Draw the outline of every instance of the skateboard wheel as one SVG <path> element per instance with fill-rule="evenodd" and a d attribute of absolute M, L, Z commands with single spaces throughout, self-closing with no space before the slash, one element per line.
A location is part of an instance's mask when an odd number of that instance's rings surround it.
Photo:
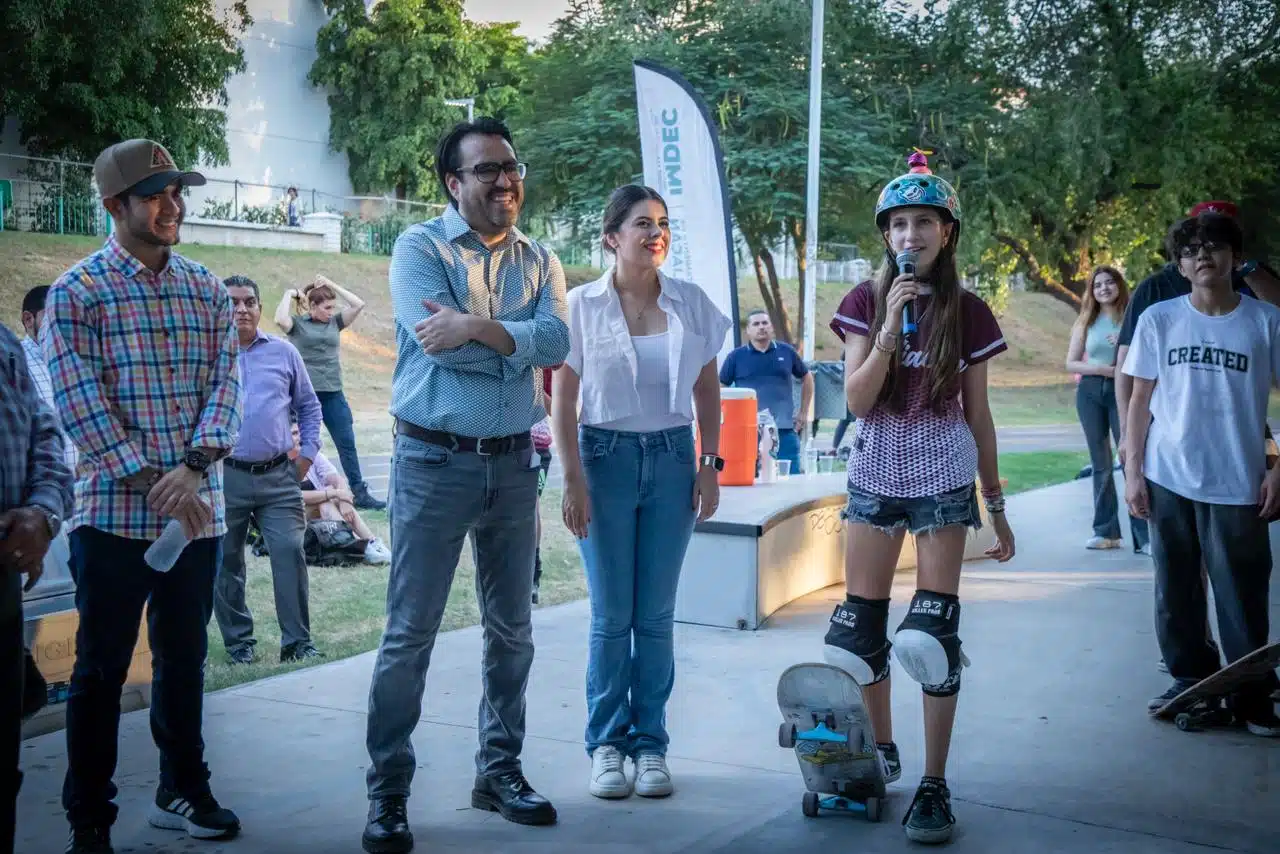
<path fill-rule="evenodd" d="M 787 749 L 795 748 L 796 740 L 796 729 L 793 723 L 785 722 L 779 726 L 778 741 L 780 747 Z"/>
<path fill-rule="evenodd" d="M 815 792 L 806 792 L 802 799 L 802 810 L 805 816 L 810 817 L 817 817 L 819 814 L 819 795 Z"/>
<path fill-rule="evenodd" d="M 867 820 L 871 822 L 879 822 L 881 817 L 881 809 L 882 803 L 880 798 L 876 797 L 869 797 L 865 803 L 865 812 Z"/>
<path fill-rule="evenodd" d="M 1175 718 L 1175 725 L 1180 731 L 1187 732 L 1193 731 L 1194 728 L 1191 716 L 1187 713 L 1179 713 Z"/>

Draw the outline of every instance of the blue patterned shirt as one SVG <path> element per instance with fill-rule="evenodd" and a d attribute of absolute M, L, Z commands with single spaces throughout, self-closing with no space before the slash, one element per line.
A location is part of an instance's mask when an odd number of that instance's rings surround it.
<path fill-rule="evenodd" d="M 421 427 L 473 437 L 504 436 L 524 432 L 546 416 L 539 370 L 562 363 L 569 351 L 565 276 L 558 257 L 513 227 L 505 240 L 492 249 L 485 246 L 453 205 L 441 216 L 409 228 L 395 241 L 389 275 L 396 325 L 398 357 L 393 379 L 391 415 Z M 501 323 L 516 344 L 513 353 L 506 357 L 475 340 L 441 353 L 425 354 L 414 333 L 414 326 L 429 315 L 424 300 Z"/>

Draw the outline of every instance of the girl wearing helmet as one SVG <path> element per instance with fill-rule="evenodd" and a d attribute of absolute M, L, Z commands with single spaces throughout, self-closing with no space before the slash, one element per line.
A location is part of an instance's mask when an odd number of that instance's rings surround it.
<path fill-rule="evenodd" d="M 890 657 L 924 689 L 925 774 L 903 820 L 907 836 L 916 842 L 941 843 L 949 840 L 954 822 L 945 771 L 962 669 L 968 663 L 960 649 L 958 588 L 968 529 L 982 527 L 975 480 L 979 480 L 997 542 L 986 555 L 1005 562 L 1014 555 L 1014 539 L 1005 516 L 997 464 L 996 435 L 988 403 L 986 361 L 1008 348 L 993 314 L 981 299 L 961 287 L 955 258 L 962 211 L 953 187 L 930 171 L 925 154 L 917 150 L 908 160 L 909 171 L 885 185 L 876 207 L 876 221 L 885 242 L 885 261 L 876 281 L 863 281 L 844 297 L 830 325 L 845 344 L 846 393 L 850 410 L 859 423 L 848 465 L 848 503 L 843 515 L 850 523 L 846 563 L 846 600 L 836 606 L 825 640 L 825 660 L 846 670 L 862 685 L 888 782 L 902 775 L 890 714 Z M 916 537 L 918 589 L 891 641 L 887 632 L 891 585 L 906 532 Z M 904 308 L 911 306 L 918 329 L 904 328 Z"/>

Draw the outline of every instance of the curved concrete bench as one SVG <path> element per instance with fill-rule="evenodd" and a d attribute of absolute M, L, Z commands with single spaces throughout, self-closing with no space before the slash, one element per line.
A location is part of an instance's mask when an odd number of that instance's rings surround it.
<path fill-rule="evenodd" d="M 721 504 L 715 517 L 696 526 L 683 566 L 675 613 L 676 622 L 755 630 L 773 613 L 795 599 L 844 581 L 846 526 L 841 517 L 846 501 L 846 476 L 843 472 L 793 477 L 771 484 L 721 488 Z M 964 559 L 978 559 L 994 540 L 983 508 L 984 529 L 969 534 Z M 914 569 L 916 559 L 914 538 L 906 537 L 897 569 Z"/>

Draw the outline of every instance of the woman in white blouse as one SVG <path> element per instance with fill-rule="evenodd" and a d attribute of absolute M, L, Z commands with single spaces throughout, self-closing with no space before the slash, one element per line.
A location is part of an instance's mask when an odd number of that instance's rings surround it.
<path fill-rule="evenodd" d="M 604 213 L 602 244 L 616 262 L 600 279 L 569 292 L 571 350 L 565 365 L 555 372 L 552 399 L 553 431 L 565 468 L 563 515 L 566 526 L 578 537 L 588 580 L 591 615 L 586 692 L 588 711 L 585 740 L 592 763 L 589 791 L 599 798 L 622 798 L 631 794 L 662 798 L 674 790 L 665 759 L 668 742 L 664 712 L 674 681 L 673 622 L 680 569 L 695 523 L 710 517 L 718 504 L 720 398 L 716 358 L 731 323 L 696 284 L 670 278 L 659 271 L 670 248 L 671 237 L 666 203 L 654 189 L 630 184 L 614 191 Z M 696 413 L 703 455 L 697 457 L 691 424 Z M 628 779 L 624 762 L 629 756 L 635 765 L 635 783 Z"/>

